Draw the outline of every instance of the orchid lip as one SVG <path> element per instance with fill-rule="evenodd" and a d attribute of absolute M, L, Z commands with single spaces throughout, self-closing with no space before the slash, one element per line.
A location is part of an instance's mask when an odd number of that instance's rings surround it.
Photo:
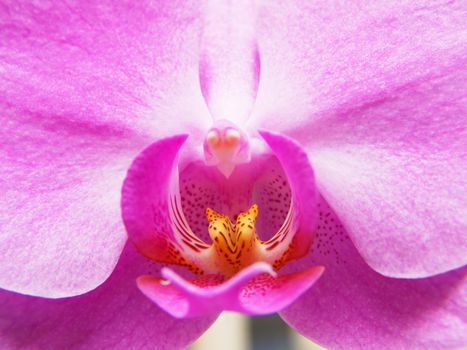
<path fill-rule="evenodd" d="M 187 280 L 168 268 L 163 268 L 161 272 L 163 280 L 152 276 L 140 276 L 137 280 L 138 288 L 149 298 L 174 317 L 179 318 L 197 317 L 208 314 L 217 314 L 224 310 L 236 311 L 248 314 L 268 314 L 287 306 L 318 280 L 324 271 L 323 266 L 316 266 L 298 273 L 280 277 L 269 264 L 262 262 L 257 262 L 237 274 L 228 280 L 208 287 L 198 285 Z M 262 288 L 255 288 L 259 284 Z"/>
<path fill-rule="evenodd" d="M 278 297 L 275 292 L 265 299 L 268 303 L 256 309 L 253 305 L 246 307 L 250 297 L 231 306 L 225 299 L 229 293 L 217 295 L 215 303 L 220 307 L 214 310 L 206 306 L 186 310 L 188 304 L 176 302 L 176 295 L 193 292 L 195 286 L 189 287 L 190 283 L 201 283 L 201 289 L 223 288 L 224 284 L 233 288 L 229 281 L 237 281 L 234 276 L 244 276 L 242 271 L 254 271 L 254 279 L 238 288 L 261 288 L 264 271 L 256 266 L 265 266 L 275 274 L 268 274 L 266 285 L 271 289 L 278 282 L 280 291 L 289 290 L 289 283 L 297 283 L 306 289 L 320 276 L 322 270 L 313 269 L 303 275 L 280 275 L 276 273 L 289 261 L 301 257 L 307 253 L 314 236 L 317 217 L 317 205 L 313 174 L 307 156 L 297 143 L 283 136 L 263 131 L 259 132 L 270 151 L 258 154 L 249 154 L 249 140 L 243 132 L 230 123 L 218 123 L 207 133 L 204 145 L 206 158 L 204 162 L 198 158 L 186 164 L 187 156 L 179 157 L 185 161 L 179 165 L 178 158 L 187 135 L 180 135 L 158 141 L 142 152 L 131 167 L 124 184 L 122 200 L 123 217 L 130 239 L 141 253 L 152 260 L 184 267 L 196 276 L 191 280 L 177 280 L 166 270 L 162 271 L 163 279 L 147 276 L 138 280 L 138 285 L 144 293 L 162 307 L 182 317 L 215 312 L 223 309 L 256 314 L 276 311 L 288 303 L 277 303 L 272 300 Z M 214 167 L 216 155 L 211 152 L 218 145 L 230 146 L 244 145 L 249 161 L 235 164 L 235 169 L 228 178 Z M 209 302 L 193 295 L 186 297 L 192 307 L 195 299 L 201 304 Z M 294 299 L 298 294 L 291 293 Z"/>
<path fill-rule="evenodd" d="M 220 288 L 215 291 L 215 294 L 220 294 L 234 286 L 235 286 L 241 281 L 246 279 L 250 279 L 260 272 L 269 274 L 273 277 L 277 277 L 277 273 L 274 270 L 269 264 L 262 262 L 258 262 L 253 265 L 254 269 L 246 269 L 240 272 L 231 278 Z M 198 287 L 192 284 L 186 285 L 183 282 L 183 278 L 181 277 L 170 269 L 166 268 L 162 268 L 161 273 L 162 277 L 171 282 L 172 284 L 189 290 L 189 292 L 194 293 L 201 296 L 213 296 L 211 292 L 203 288 Z"/>

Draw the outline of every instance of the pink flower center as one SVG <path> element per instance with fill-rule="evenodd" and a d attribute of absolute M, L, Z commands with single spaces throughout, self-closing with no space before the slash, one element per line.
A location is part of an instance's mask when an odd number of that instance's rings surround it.
<path fill-rule="evenodd" d="M 287 175 L 275 155 L 265 152 L 250 154 L 249 141 L 245 133 L 231 123 L 218 123 L 206 133 L 205 144 L 206 163 L 197 160 L 184 166 L 173 186 L 169 209 L 169 214 L 174 232 L 184 246 L 183 250 L 174 248 L 171 253 L 179 264 L 198 274 L 219 274 L 229 277 L 257 262 L 266 262 L 276 270 L 281 268 L 293 253 L 294 247 L 292 239 L 299 228 L 299 216 L 293 201 Z"/>
<path fill-rule="evenodd" d="M 216 212 L 210 208 L 207 208 L 206 215 L 209 222 L 209 226 L 208 231 L 213 243 L 210 248 L 211 252 L 211 260 L 213 264 L 220 267 L 226 276 L 230 276 L 235 274 L 242 269 L 258 261 L 269 262 L 275 269 L 279 269 L 284 263 L 288 251 L 284 251 L 281 256 L 276 256 L 272 259 L 269 253 L 277 239 L 267 241 L 263 241 L 256 235 L 256 220 L 258 216 L 258 205 L 254 204 L 249 210 L 242 212 L 237 216 L 235 225 L 227 215 L 223 215 Z"/>

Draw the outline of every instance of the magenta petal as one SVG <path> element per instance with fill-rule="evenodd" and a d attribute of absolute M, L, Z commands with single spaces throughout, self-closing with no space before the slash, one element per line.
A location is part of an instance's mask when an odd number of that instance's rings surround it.
<path fill-rule="evenodd" d="M 203 10 L 203 27 L 202 31 L 199 70 L 200 84 L 203 95 L 214 119 L 228 119 L 240 125 L 248 118 L 255 102 L 260 76 L 260 60 L 256 38 L 256 11 L 254 2 L 241 0 L 232 2 L 209 1 L 202 4 Z"/>
<path fill-rule="evenodd" d="M 270 265 L 265 263 L 256 263 L 241 271 L 235 276 L 223 283 L 223 277 L 219 275 L 209 275 L 204 278 L 198 279 L 193 283 L 185 279 L 170 269 L 166 268 L 161 271 L 164 279 L 153 276 L 142 276 L 138 278 L 138 285 L 141 291 L 149 298 L 170 314 L 179 318 L 194 317 L 202 315 L 215 315 L 224 310 L 232 310 L 239 311 L 239 296 L 244 286 L 255 277 L 263 273 L 275 275 L 275 273 Z"/>
<path fill-rule="evenodd" d="M 309 128 L 309 154 L 316 172 L 319 189 L 335 210 L 364 259 L 376 270 L 388 276 L 401 277 L 425 277 L 462 266 L 467 263 L 467 248 L 465 212 L 467 195 L 467 137 L 465 117 L 467 110 L 463 90 L 466 75 L 463 63 L 459 62 L 444 70 L 442 77 L 426 77 L 381 95 L 374 101 L 357 106 L 352 110 L 341 111 Z"/>
<path fill-rule="evenodd" d="M 179 238 L 174 233 L 169 209 L 173 185 L 177 177 L 176 171 L 178 155 L 180 149 L 189 135 L 178 135 L 159 140 L 148 147 L 133 161 L 123 185 L 121 202 L 123 219 L 130 239 L 142 254 L 152 259 L 163 262 L 176 263 L 176 258 L 169 251 L 169 245 L 174 248 L 179 246 Z"/>
<path fill-rule="evenodd" d="M 0 291 L 0 349 L 51 349 L 55 350 L 68 349 L 98 350 L 103 349 L 148 349 L 168 350 L 184 348 L 209 327 L 214 318 L 199 318 L 191 320 L 177 320 L 158 308 L 140 293 L 135 283 L 135 278 L 142 273 L 153 273 L 159 268 L 149 266 L 146 259 L 141 257 L 130 244 L 124 251 L 121 259 L 109 280 L 95 290 L 84 295 L 76 297 L 56 300 L 37 298 L 4 291 Z"/>
<path fill-rule="evenodd" d="M 293 238 L 293 247 L 290 254 L 289 259 L 298 258 L 307 253 L 314 236 L 314 231 L 316 227 L 318 219 L 318 193 L 315 184 L 314 173 L 307 155 L 301 146 L 295 141 L 283 135 L 263 130 L 259 133 L 279 160 L 287 176 L 292 193 L 293 209 L 297 215 L 297 231 Z"/>
<path fill-rule="evenodd" d="M 125 170 L 131 158 L 132 148 L 120 140 L 126 135 L 111 127 L 100 127 L 96 124 L 78 125 L 71 121 L 50 125 L 38 115 L 17 111 L 3 110 L 1 118 L 6 118 L 0 129 L 0 213 L 0 288 L 27 294 L 49 297 L 62 297 L 84 293 L 101 284 L 112 272 L 126 240 L 126 234 L 120 219 L 119 193 Z"/>
<path fill-rule="evenodd" d="M 320 266 L 314 266 L 301 271 L 289 274 L 283 274 L 273 277 L 270 275 L 261 275 L 252 280 L 242 291 L 240 302 L 246 313 L 255 315 L 272 313 L 277 312 L 288 306 L 315 284 L 324 272 L 324 267 Z"/>
<path fill-rule="evenodd" d="M 0 6 L 0 231 L 0 287 L 23 293 L 51 297 L 60 297 L 83 293 L 98 286 L 113 270 L 126 238 L 120 219 L 119 193 L 126 169 L 137 151 L 150 140 L 168 134 L 170 130 L 182 129 L 186 132 L 208 127 L 210 119 L 199 88 L 197 41 L 197 8 L 185 3 L 140 1 L 136 3 L 123 3 L 105 0 L 97 2 L 82 1 L 71 3 L 53 1 L 49 3 L 21 1 L 3 2 Z"/>
<path fill-rule="evenodd" d="M 258 39 L 262 44 L 262 66 L 261 87 L 256 106 L 255 125 L 286 133 L 306 146 L 316 174 L 318 188 L 336 211 L 364 259 L 377 271 L 392 277 L 422 277 L 441 273 L 467 264 L 467 249 L 465 212 L 467 193 L 467 150 L 465 82 L 466 78 L 466 45 L 458 39 L 464 36 L 466 3 L 462 2 L 445 2 L 409 1 L 404 3 L 385 1 L 363 3 L 349 2 L 338 8 L 330 1 L 291 2 L 273 3 L 263 9 Z"/>
<path fill-rule="evenodd" d="M 309 154 L 316 172 L 320 191 L 335 210 L 364 259 L 376 270 L 388 276 L 399 277 L 425 277 L 465 265 L 467 261 L 467 248 L 465 210 L 467 206 L 467 131 L 465 118 L 467 111 L 463 90 L 467 76 L 464 69 L 465 63 L 458 62 L 444 70 L 441 77 L 429 76 L 376 97 L 374 101 L 365 103 L 350 110 L 343 110 L 309 128 Z"/>
<path fill-rule="evenodd" d="M 323 271 L 323 267 L 314 267 L 298 273 L 277 277 L 271 266 L 265 263 L 259 262 L 246 268 L 230 279 L 224 282 L 222 276 L 205 276 L 192 281 L 188 281 L 169 269 L 162 270 L 163 279 L 152 276 L 142 276 L 138 278 L 138 286 L 145 295 L 173 316 L 181 318 L 193 317 L 203 315 L 215 315 L 225 310 L 240 312 L 252 315 L 273 313 L 287 306 L 306 290 L 312 286 L 321 275 Z"/>
<path fill-rule="evenodd" d="M 360 256 L 332 211 L 323 202 L 322 207 L 322 218 L 311 256 L 305 261 L 298 263 L 295 268 L 317 264 L 326 265 L 326 272 L 317 284 L 287 309 L 281 312 L 282 317 L 293 327 L 303 334 L 321 344 L 332 349 L 458 349 L 467 347 L 467 269 L 463 268 L 433 277 L 420 279 L 398 279 L 385 277 L 372 270 Z"/>
<path fill-rule="evenodd" d="M 38 4 L 27 1 L 16 1 L 10 4 L 2 3 L 0 14 L 2 53 L 0 60 L 0 105 L 4 108 L 10 106 L 24 111 L 24 119 L 29 119 L 32 114 L 38 126 L 60 129 L 73 126 L 78 128 L 91 124 L 96 132 L 108 125 L 116 129 L 130 131 L 150 139 L 201 126 L 208 127 L 209 117 L 199 88 L 198 71 L 198 39 L 200 11 L 199 6 L 182 1 L 156 2 L 145 0 L 127 3 L 104 0 L 97 3 L 86 1 L 74 3 L 53 2 L 46 4 Z"/>

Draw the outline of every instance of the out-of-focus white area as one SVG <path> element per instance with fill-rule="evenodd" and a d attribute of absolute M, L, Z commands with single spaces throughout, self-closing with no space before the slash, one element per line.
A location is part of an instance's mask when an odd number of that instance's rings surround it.
<path fill-rule="evenodd" d="M 291 334 L 292 332 L 292 348 L 290 349 L 297 350 L 327 350 L 327 349 L 316 344 L 311 341 L 305 337 L 295 331 L 291 329 L 290 330 Z"/>
<path fill-rule="evenodd" d="M 249 350 L 249 343 L 248 339 L 249 335 L 249 329 L 248 317 L 237 313 L 223 312 L 216 321 L 190 348 L 190 350 L 209 350 L 213 349 L 232 350 Z"/>
<path fill-rule="evenodd" d="M 226 350 L 327 350 L 315 344 L 306 338 L 294 331 L 277 316 L 258 317 L 254 318 L 249 317 L 235 313 L 223 312 L 206 333 L 203 334 L 188 350 L 215 350 L 219 349 Z"/>

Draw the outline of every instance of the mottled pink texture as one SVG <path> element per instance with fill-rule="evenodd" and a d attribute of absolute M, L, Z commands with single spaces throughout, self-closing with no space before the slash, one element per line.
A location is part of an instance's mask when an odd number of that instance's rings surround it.
<path fill-rule="evenodd" d="M 326 271 L 317 283 L 290 307 L 281 312 L 281 316 L 293 327 L 316 342 L 332 349 L 405 349 L 409 350 L 436 349 L 442 350 L 464 348 L 467 342 L 467 268 L 463 268 L 428 278 L 416 279 L 398 279 L 385 277 L 372 270 L 365 262 L 355 248 L 335 214 L 323 200 L 320 207 L 321 217 L 316 237 L 310 256 L 289 268 L 298 269 L 317 264 L 325 266 Z"/>
<path fill-rule="evenodd" d="M 197 7 L 190 3 L 140 1 L 136 3 L 117 3 L 110 1 L 80 1 L 75 3 L 16 1 L 0 2 L 0 160 L 0 242 L 0 287 L 38 296 L 59 297 L 80 294 L 96 287 L 108 277 L 116 263 L 126 238 L 119 217 L 119 190 L 128 165 L 141 147 L 158 137 L 180 129 L 191 132 L 195 138 L 198 130 L 209 127 L 209 117 L 199 89 L 196 29 L 199 25 Z"/>
<path fill-rule="evenodd" d="M 398 277 L 419 277 L 428 276 L 464 265 L 467 257 L 466 220 L 465 212 L 467 195 L 467 129 L 464 87 L 467 76 L 463 65 L 454 69 L 446 70 L 442 77 L 433 78 L 429 81 L 423 79 L 389 92 L 378 100 L 319 122 L 308 130 L 314 141 L 310 142 L 309 153 L 317 174 L 320 191 L 336 211 L 364 259 L 376 270 L 386 275 Z"/>
<path fill-rule="evenodd" d="M 51 122 L 51 126 L 37 114 L 2 109 L 3 124 L 0 130 L 0 193 L 0 286 L 5 289 L 47 297 L 60 297 L 81 294 L 101 284 L 113 270 L 126 240 L 126 235 L 119 219 L 120 214 L 119 193 L 127 165 L 132 156 L 130 150 L 119 142 L 120 133 L 109 126 L 100 128 L 90 125 L 83 125 L 76 128 L 68 125 L 66 120 Z"/>
<path fill-rule="evenodd" d="M 129 170 L 122 189 L 122 200 L 121 204 L 123 220 L 130 239 L 140 252 L 147 257 L 160 261 L 171 263 L 176 263 L 175 259 L 168 255 L 168 243 L 179 247 L 181 237 L 174 235 L 169 209 L 171 198 L 171 183 L 176 176 L 177 156 L 180 149 L 187 139 L 187 135 L 179 135 L 159 140 L 148 147 L 134 160 Z"/>
<path fill-rule="evenodd" d="M 288 180 L 291 189 L 293 210 L 296 215 L 296 232 L 293 238 L 292 245 L 288 258 L 289 259 L 299 258 L 308 253 L 309 248 L 313 240 L 318 217 L 318 193 L 316 189 L 313 169 L 303 148 L 294 140 L 286 137 L 280 134 L 262 130 L 260 134 L 267 144 L 278 158 L 283 168 Z"/>
<path fill-rule="evenodd" d="M 264 164 L 260 164 L 263 173 L 261 177 L 255 182 L 253 190 L 253 202 L 257 204 L 260 209 L 260 214 L 257 219 L 256 223 L 257 233 L 262 240 L 267 240 L 273 237 L 274 234 L 278 232 L 284 223 L 289 212 L 292 198 L 292 194 L 287 175 L 285 173 L 279 160 L 275 159 Z"/>
<path fill-rule="evenodd" d="M 305 291 L 313 285 L 323 272 L 323 268 L 318 266 L 293 274 L 277 276 L 269 264 L 258 262 L 244 269 L 233 277 L 225 281 L 222 276 L 204 276 L 191 281 L 181 277 L 171 270 L 167 269 L 162 269 L 162 275 L 166 280 L 152 276 L 142 276 L 138 278 L 138 285 L 142 292 L 162 308 L 175 317 L 184 318 L 208 315 L 215 315 L 225 310 L 235 311 L 253 315 L 272 313 L 282 309 L 290 304 Z"/>
<path fill-rule="evenodd" d="M 233 221 L 240 212 L 248 210 L 255 202 L 259 207 L 259 215 L 256 222 L 257 234 L 264 240 L 271 238 L 279 229 L 283 223 L 289 209 L 291 196 L 287 178 L 278 159 L 274 155 L 268 154 L 252 158 L 251 163 L 237 166 L 227 182 L 225 177 L 215 167 L 207 167 L 202 161 L 194 162 L 186 166 L 180 173 L 180 191 L 183 211 L 191 228 L 195 234 L 206 242 L 212 241 L 207 232 L 208 223 L 206 217 L 206 208 L 209 207 L 220 213 L 228 214 Z"/>
<path fill-rule="evenodd" d="M 115 271 L 106 283 L 95 290 L 81 296 L 56 300 L 37 298 L 4 291 L 0 291 L 0 349 L 31 350 L 43 349 L 60 350 L 144 349 L 171 350 L 184 348 L 198 337 L 213 322 L 214 317 L 179 320 L 173 318 L 150 302 L 138 289 L 135 283 L 136 276 L 146 273 L 153 273 L 160 269 L 160 265 L 152 263 L 143 257 L 129 244 L 125 249 Z"/>
<path fill-rule="evenodd" d="M 198 3 L 187 1 L 160 1 L 116 2 L 108 0 L 96 1 L 85 0 L 73 3 L 53 2 L 33 2 L 26 0 L 3 0 L 0 7 L 2 70 L 0 85 L 2 107 L 16 108 L 22 113 L 33 112 L 35 125 L 40 121 L 47 126 L 72 129 L 92 125 L 93 130 L 98 131 L 106 127 L 139 137 L 139 147 L 155 138 L 201 126 L 209 127 L 210 118 L 199 89 L 198 68 L 199 35 L 202 13 Z M 174 117 L 179 122 L 173 123 Z"/>
<path fill-rule="evenodd" d="M 405 277 L 429 276 L 462 266 L 466 263 L 467 249 L 465 212 L 467 193 L 467 147 L 465 90 L 467 54 L 464 37 L 466 2 L 410 1 L 352 1 L 341 7 L 332 1 L 280 1 L 268 4 L 261 9 L 258 24 L 258 40 L 261 44 L 261 84 L 250 125 L 283 132 L 300 141 L 306 148 L 316 173 L 318 188 L 336 211 L 362 256 L 374 269 L 388 276 Z"/>
<path fill-rule="evenodd" d="M 277 312 L 285 308 L 314 285 L 324 272 L 324 266 L 316 266 L 306 268 L 298 272 L 287 274 L 282 273 L 275 278 L 267 275 L 261 275 L 253 279 L 250 283 L 246 285 L 241 294 L 240 299 L 244 312 L 248 314 L 263 314 Z"/>

